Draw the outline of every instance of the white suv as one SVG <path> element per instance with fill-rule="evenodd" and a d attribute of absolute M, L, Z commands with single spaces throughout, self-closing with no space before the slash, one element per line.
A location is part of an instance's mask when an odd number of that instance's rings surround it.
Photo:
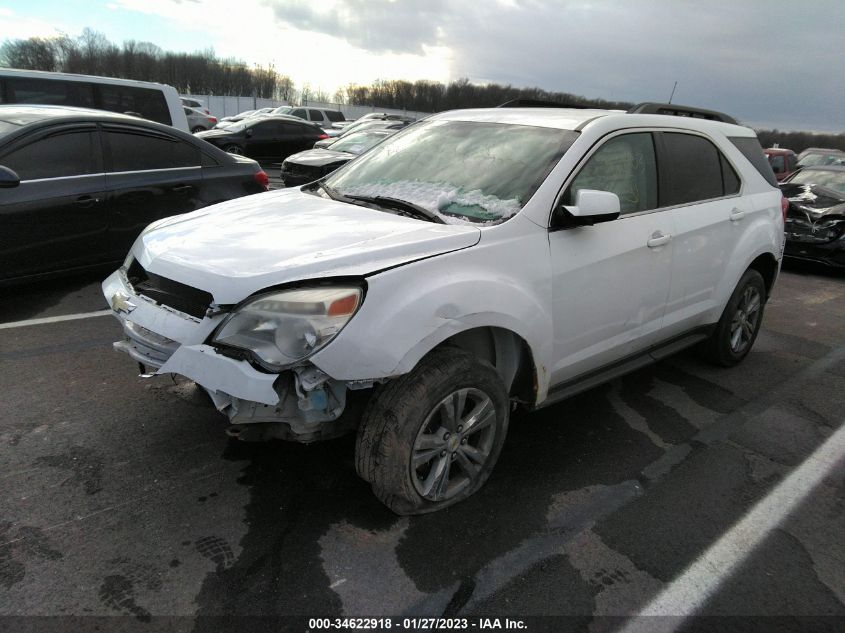
<path fill-rule="evenodd" d="M 752 347 L 782 258 L 784 204 L 753 130 L 737 125 L 688 117 L 567 109 L 504 108 L 443 112 L 407 128 L 322 180 L 306 186 L 250 196 L 154 223 L 139 237 L 123 266 L 103 283 L 104 292 L 126 334 L 115 346 L 140 363 L 143 375 L 177 373 L 199 384 L 230 422 L 229 433 L 248 440 L 278 438 L 309 442 L 357 430 L 356 467 L 386 506 L 401 514 L 429 512 L 462 500 L 484 485 L 503 446 L 512 405 L 540 408 L 696 343 L 722 366 L 740 362 Z"/>

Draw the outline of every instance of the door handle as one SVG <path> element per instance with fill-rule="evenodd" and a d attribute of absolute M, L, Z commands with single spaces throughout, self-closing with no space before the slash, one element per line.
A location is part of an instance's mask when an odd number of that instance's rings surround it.
<path fill-rule="evenodd" d="M 100 199 L 93 197 L 89 195 L 84 195 L 77 198 L 75 202 L 76 207 L 85 208 L 91 207 L 96 204 L 100 202 Z"/>
<path fill-rule="evenodd" d="M 190 191 L 194 188 L 192 185 L 179 185 L 173 187 L 172 190 L 175 193 L 186 193 Z"/>
<path fill-rule="evenodd" d="M 671 234 L 664 234 L 660 231 L 655 231 L 652 236 L 647 242 L 647 246 L 650 248 L 656 248 L 664 245 L 668 243 L 672 238 Z"/>
<path fill-rule="evenodd" d="M 729 217 L 731 222 L 737 222 L 743 219 L 745 214 L 743 210 L 737 208 L 733 208 L 731 212 Z"/>

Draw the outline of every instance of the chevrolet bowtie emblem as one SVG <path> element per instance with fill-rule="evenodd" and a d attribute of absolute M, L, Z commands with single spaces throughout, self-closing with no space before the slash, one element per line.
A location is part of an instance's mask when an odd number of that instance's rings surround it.
<path fill-rule="evenodd" d="M 121 292 L 116 292 L 111 298 L 111 306 L 114 311 L 118 313 L 122 312 L 128 314 L 132 312 L 137 306 L 129 301 L 129 297 Z"/>

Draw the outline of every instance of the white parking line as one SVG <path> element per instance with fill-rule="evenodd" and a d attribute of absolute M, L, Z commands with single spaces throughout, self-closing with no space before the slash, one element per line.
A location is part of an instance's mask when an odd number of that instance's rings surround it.
<path fill-rule="evenodd" d="M 845 424 L 844 424 L 716 542 L 621 628 L 617 633 L 670 633 L 679 629 L 686 619 L 696 614 L 732 574 L 766 538 L 813 490 L 845 457 Z"/>
<path fill-rule="evenodd" d="M 0 329 L 8 329 L 67 321 L 83 319 L 108 315 L 113 313 L 110 309 L 100 310 L 100 311 L 50 317 L 39 318 L 14 322 L 0 323 Z"/>

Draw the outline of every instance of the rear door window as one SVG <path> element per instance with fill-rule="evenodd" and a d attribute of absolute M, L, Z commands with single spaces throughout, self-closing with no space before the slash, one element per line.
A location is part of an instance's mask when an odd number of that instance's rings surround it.
<path fill-rule="evenodd" d="M 661 134 L 664 151 L 664 160 L 661 164 L 661 169 L 666 176 L 661 192 L 661 206 L 673 206 L 722 197 L 724 193 L 721 157 L 719 151 L 712 142 L 703 137 L 684 133 L 665 132 Z"/>
<path fill-rule="evenodd" d="M 0 158 L 0 164 L 15 171 L 22 181 L 30 180 L 87 175 L 101 172 L 101 155 L 96 130 L 84 130 L 60 131 L 32 142 L 11 152 Z"/>
<path fill-rule="evenodd" d="M 150 120 L 168 125 L 172 124 L 168 106 L 162 90 L 129 86 L 105 84 L 99 84 L 95 86 L 100 108 L 115 112 L 131 114 Z"/>
<path fill-rule="evenodd" d="M 309 118 L 311 121 L 315 121 L 322 122 L 324 118 L 322 114 L 319 110 L 309 109 L 308 112 Z"/>
<path fill-rule="evenodd" d="M 341 122 L 345 120 L 343 115 L 340 111 L 326 110 L 325 114 L 329 121 L 336 122 Z"/>
<path fill-rule="evenodd" d="M 197 147 L 181 139 L 162 134 L 127 128 L 105 130 L 111 158 L 111 172 L 119 172 L 192 167 L 201 165 L 200 151 Z"/>

